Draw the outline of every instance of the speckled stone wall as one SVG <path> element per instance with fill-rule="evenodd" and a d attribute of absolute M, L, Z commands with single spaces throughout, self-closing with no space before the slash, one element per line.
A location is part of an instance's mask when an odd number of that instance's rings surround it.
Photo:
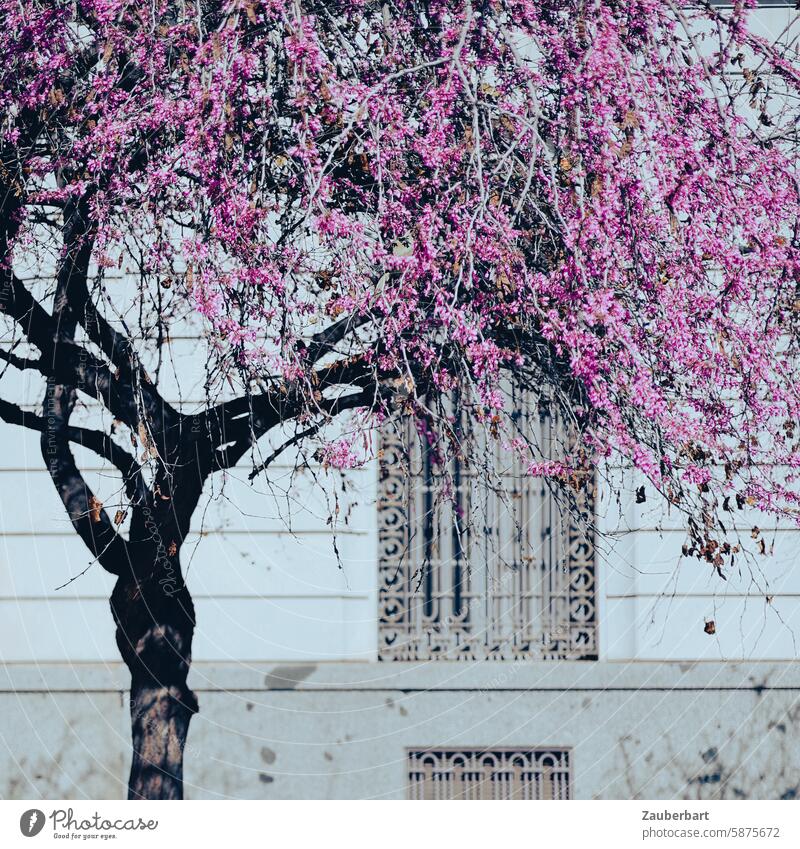
<path fill-rule="evenodd" d="M 800 675 L 794 664 L 602 663 L 394 664 L 197 665 L 192 674 L 202 710 L 192 723 L 186 755 L 186 796 L 190 798 L 405 798 L 407 749 L 434 747 L 570 747 L 573 795 L 577 798 L 794 798 L 800 791 Z M 123 671 L 117 664 L 67 666 L 8 665 L 0 672 L 0 792 L 4 798 L 123 798 L 128 759 L 127 705 Z"/>

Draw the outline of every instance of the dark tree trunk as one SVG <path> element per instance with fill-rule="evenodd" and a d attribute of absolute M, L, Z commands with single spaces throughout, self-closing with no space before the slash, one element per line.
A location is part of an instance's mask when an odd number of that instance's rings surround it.
<path fill-rule="evenodd" d="M 184 686 L 151 686 L 134 680 L 131 689 L 131 714 L 133 755 L 128 790 L 128 799 L 183 799 L 183 755 L 191 717 L 197 709 L 197 704 L 193 693 Z"/>
<path fill-rule="evenodd" d="M 191 596 L 183 581 L 176 553 L 165 551 L 161 545 L 155 553 L 151 550 L 138 562 L 131 563 L 118 580 L 111 597 L 111 607 L 117 627 L 116 636 L 118 648 L 131 674 L 130 704 L 133 754 L 128 793 L 128 799 L 183 799 L 183 755 L 191 717 L 198 709 L 196 697 L 187 684 L 195 617 Z"/>

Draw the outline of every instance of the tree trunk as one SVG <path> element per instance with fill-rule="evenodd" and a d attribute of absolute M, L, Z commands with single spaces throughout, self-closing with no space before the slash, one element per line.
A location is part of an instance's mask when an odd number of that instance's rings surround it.
<path fill-rule="evenodd" d="M 131 675 L 130 703 L 133 753 L 128 792 L 128 799 L 183 799 L 183 755 L 191 717 L 198 709 L 196 697 L 187 684 L 195 619 L 191 597 L 183 581 L 177 557 L 160 552 L 154 557 L 146 557 L 144 565 L 133 563 L 118 580 L 111 597 L 111 607 L 117 626 L 117 645 Z"/>
<path fill-rule="evenodd" d="M 169 686 L 155 687 L 141 684 L 133 680 L 131 691 L 131 713 L 133 753 L 128 792 L 128 799 L 183 799 L 183 764 L 184 748 L 192 715 L 197 709 L 197 703 L 193 693 L 185 687 Z"/>

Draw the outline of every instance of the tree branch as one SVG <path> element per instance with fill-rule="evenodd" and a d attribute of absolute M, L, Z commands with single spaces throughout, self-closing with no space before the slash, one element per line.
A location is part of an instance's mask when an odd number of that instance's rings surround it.
<path fill-rule="evenodd" d="M 87 395 L 101 401 L 112 414 L 136 430 L 140 420 L 140 410 L 136 394 L 138 389 L 154 428 L 158 432 L 163 432 L 180 421 L 180 414 L 164 401 L 153 386 L 143 377 L 139 382 L 129 375 L 127 380 L 119 371 L 114 375 L 104 363 L 64 333 L 63 319 L 59 323 L 45 311 L 11 270 L 7 268 L 2 270 L 2 282 L 0 286 L 0 310 L 15 320 L 21 327 L 27 339 L 42 352 L 42 357 L 37 361 L 36 368 L 44 374 L 56 378 L 62 383 L 72 385 Z"/>
<path fill-rule="evenodd" d="M 44 365 L 40 358 L 33 359 L 29 358 L 23 358 L 16 355 L 12 352 L 0 348 L 0 358 L 19 370 L 35 370 L 45 374 Z"/>
<path fill-rule="evenodd" d="M 117 533 L 101 503 L 87 485 L 75 462 L 70 446 L 69 422 L 76 398 L 76 390 L 70 381 L 61 382 L 55 377 L 48 377 L 45 395 L 41 451 L 51 477 L 77 533 L 105 569 L 118 575 L 127 561 L 128 547 L 123 538 Z M 63 235 L 64 243 L 63 259 L 58 271 L 52 322 L 56 331 L 48 347 L 42 351 L 56 364 L 62 360 L 61 344 L 65 342 L 70 349 L 76 347 L 73 342 L 77 321 L 69 303 L 68 290 L 75 280 L 86 280 L 92 244 L 86 238 L 79 209 L 68 204 L 64 217 Z"/>
<path fill-rule="evenodd" d="M 107 571 L 119 575 L 128 558 L 127 542 L 117 533 L 101 503 L 86 483 L 78 469 L 69 446 L 68 419 L 74 400 L 74 392 L 50 378 L 45 399 L 46 425 L 42 432 L 41 443 L 42 454 L 52 479 L 66 509 L 73 527 L 94 556 Z"/>
<path fill-rule="evenodd" d="M 114 465 L 122 473 L 129 498 L 140 494 L 144 485 L 141 475 L 141 467 L 132 455 L 113 441 L 110 435 L 100 431 L 69 425 L 66 430 L 66 435 L 69 441 L 88 449 Z M 0 418 L 7 423 L 21 426 L 42 433 L 46 432 L 47 426 L 45 419 L 35 414 L 27 412 L 16 405 L 0 398 Z"/>
<path fill-rule="evenodd" d="M 287 449 L 297 444 L 307 437 L 313 435 L 319 431 L 321 425 L 317 424 L 305 429 L 296 434 L 272 452 L 262 463 L 257 466 L 249 473 L 248 478 L 251 481 L 263 471 L 267 469 L 275 459 Z"/>
<path fill-rule="evenodd" d="M 363 313 L 356 315 L 347 315 L 313 336 L 306 348 L 307 357 L 313 365 L 327 353 L 333 350 L 334 346 L 352 332 L 372 320 L 373 316 L 367 313 Z"/>

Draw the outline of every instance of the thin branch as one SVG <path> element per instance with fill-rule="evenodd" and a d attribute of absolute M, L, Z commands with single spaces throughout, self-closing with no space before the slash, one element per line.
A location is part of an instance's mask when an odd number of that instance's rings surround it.
<path fill-rule="evenodd" d="M 296 434 L 276 449 L 260 464 L 251 471 L 248 475 L 248 480 L 252 481 L 259 474 L 267 469 L 275 459 L 287 449 L 297 444 L 307 437 L 316 434 L 322 425 L 316 424 Z"/>

